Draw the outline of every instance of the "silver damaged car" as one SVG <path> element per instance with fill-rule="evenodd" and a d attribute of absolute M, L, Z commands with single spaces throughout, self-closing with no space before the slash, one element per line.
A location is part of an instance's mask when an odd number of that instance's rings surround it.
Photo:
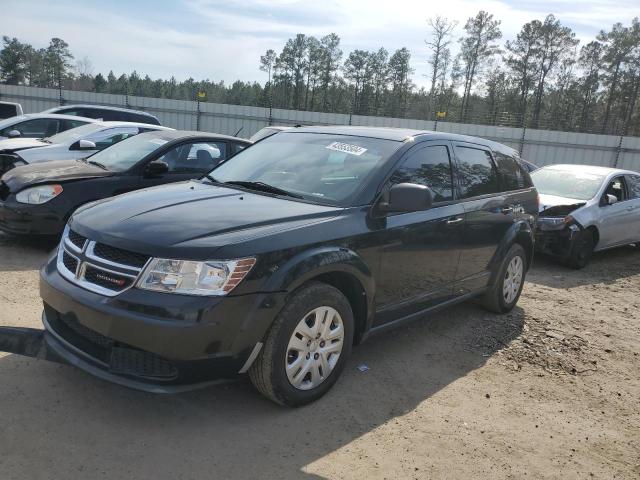
<path fill-rule="evenodd" d="M 603 167 L 580 165 L 553 165 L 541 168 L 531 173 L 531 177 L 539 194 L 540 211 L 536 236 L 536 250 L 559 258 L 572 268 L 583 268 L 588 264 L 594 252 L 640 242 L 640 173 L 632 171 Z"/>

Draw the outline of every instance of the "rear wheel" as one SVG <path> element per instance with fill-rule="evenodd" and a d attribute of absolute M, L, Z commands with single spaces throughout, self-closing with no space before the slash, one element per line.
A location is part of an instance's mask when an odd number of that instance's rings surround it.
<path fill-rule="evenodd" d="M 526 253 L 522 246 L 518 244 L 512 245 L 504 259 L 497 274 L 495 283 L 485 294 L 483 301 L 483 306 L 490 311 L 497 313 L 504 313 L 508 312 L 514 308 L 520 296 L 524 283 L 526 271 Z"/>
<path fill-rule="evenodd" d="M 592 257 L 595 244 L 593 232 L 589 228 L 579 233 L 573 244 L 570 254 L 566 261 L 567 266 L 576 269 L 582 269 L 589 263 Z"/>
<path fill-rule="evenodd" d="M 249 377 L 256 388 L 265 396 L 278 403 L 289 406 L 300 406 L 311 402 L 319 398 L 329 390 L 337 380 L 351 351 L 354 325 L 353 315 L 349 302 L 341 292 L 332 286 L 320 283 L 313 283 L 295 293 L 287 303 L 274 322 L 265 340 L 264 347 L 249 371 Z"/>

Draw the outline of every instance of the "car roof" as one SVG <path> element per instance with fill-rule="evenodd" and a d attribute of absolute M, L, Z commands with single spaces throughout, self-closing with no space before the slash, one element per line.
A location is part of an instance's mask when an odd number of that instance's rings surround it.
<path fill-rule="evenodd" d="M 49 119 L 72 120 L 80 120 L 85 121 L 88 123 L 96 123 L 98 120 L 80 116 L 63 114 L 47 113 L 32 113 L 19 116 L 24 117 L 29 119 L 33 119 L 42 118 Z"/>
<path fill-rule="evenodd" d="M 308 127 L 300 127 L 292 129 L 288 129 L 287 132 L 314 133 L 357 136 L 390 140 L 401 142 L 413 139 L 417 137 L 430 137 L 434 140 L 447 140 L 473 143 L 489 147 L 493 150 L 500 151 L 520 157 L 517 151 L 505 145 L 479 137 L 442 132 L 404 128 L 382 127 L 354 126 L 310 126 Z"/>
<path fill-rule="evenodd" d="M 122 112 L 130 113 L 139 114 L 150 116 L 156 118 L 155 115 L 145 111 L 119 107 L 105 105 L 87 104 L 73 104 L 69 105 L 65 105 L 52 108 L 44 111 L 43 113 L 59 111 L 60 109 L 77 108 L 82 108 L 101 109 Z"/>
<path fill-rule="evenodd" d="M 155 130 L 174 130 L 169 127 L 159 126 L 161 125 L 150 124 L 139 122 L 113 121 L 94 121 L 93 123 L 97 125 L 104 126 L 105 128 L 122 127 L 128 127 L 133 126 L 138 127 L 151 128 Z"/>
<path fill-rule="evenodd" d="M 142 135 L 154 136 L 165 140 L 170 141 L 188 138 L 202 138 L 216 140 L 231 140 L 249 145 L 253 143 L 246 139 L 216 133 L 197 131 L 190 131 L 167 129 L 165 128 L 159 131 L 142 133 Z M 124 122 L 114 122 L 117 123 L 126 123 Z M 108 121 L 103 123 L 109 123 Z"/>
<path fill-rule="evenodd" d="M 577 172 L 609 176 L 607 175 L 620 174 L 629 174 L 638 175 L 638 172 L 610 167 L 588 165 L 572 164 L 555 164 L 542 167 L 543 169 L 552 170 Z"/>

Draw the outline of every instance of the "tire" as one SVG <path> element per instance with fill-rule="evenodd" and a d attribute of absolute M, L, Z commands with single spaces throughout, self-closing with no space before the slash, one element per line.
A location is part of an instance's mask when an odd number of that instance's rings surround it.
<path fill-rule="evenodd" d="M 518 244 L 513 244 L 510 248 L 503 260 L 497 273 L 495 282 L 485 294 L 482 303 L 487 310 L 497 313 L 506 313 L 512 310 L 518 302 L 525 281 L 527 259 L 524 248 Z"/>
<path fill-rule="evenodd" d="M 591 230 L 587 229 L 582 231 L 574 241 L 569 255 L 565 262 L 568 267 L 575 269 L 582 269 L 589 263 L 593 255 L 595 244 L 593 233 Z"/>
<path fill-rule="evenodd" d="M 279 404 L 291 407 L 305 405 L 322 397 L 338 379 L 351 352 L 354 332 L 354 321 L 352 309 L 347 299 L 338 289 L 323 283 L 311 283 L 293 294 L 278 315 L 266 336 L 263 348 L 249 370 L 249 377 L 254 386 L 266 397 Z M 324 325 L 316 321 L 331 319 L 325 334 L 322 330 L 314 330 L 314 327 Z M 339 323 L 342 327 L 342 341 L 340 346 L 337 339 L 340 334 Z M 320 353 L 340 348 L 340 352 Z"/>

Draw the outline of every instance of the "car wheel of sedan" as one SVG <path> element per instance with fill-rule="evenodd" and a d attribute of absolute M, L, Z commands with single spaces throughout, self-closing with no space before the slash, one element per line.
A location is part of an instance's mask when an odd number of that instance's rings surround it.
<path fill-rule="evenodd" d="M 581 232 L 575 240 L 575 242 L 571 250 L 571 253 L 566 262 L 569 267 L 576 269 L 582 269 L 589 263 L 592 257 L 594 248 L 594 236 L 590 229 L 586 229 Z"/>
<path fill-rule="evenodd" d="M 512 310 L 518 302 L 524 283 L 526 271 L 526 253 L 522 246 L 518 244 L 513 244 L 504 259 L 497 274 L 494 284 L 486 293 L 483 299 L 483 304 L 486 309 L 496 313 L 506 313 Z"/>
<path fill-rule="evenodd" d="M 321 283 L 313 283 L 294 293 L 276 319 L 265 340 L 263 349 L 249 370 L 249 377 L 256 388 L 267 397 L 280 404 L 290 406 L 300 406 L 311 402 L 321 397 L 331 388 L 338 378 L 351 351 L 354 326 L 353 314 L 349 302 L 341 292 L 332 286 Z"/>

